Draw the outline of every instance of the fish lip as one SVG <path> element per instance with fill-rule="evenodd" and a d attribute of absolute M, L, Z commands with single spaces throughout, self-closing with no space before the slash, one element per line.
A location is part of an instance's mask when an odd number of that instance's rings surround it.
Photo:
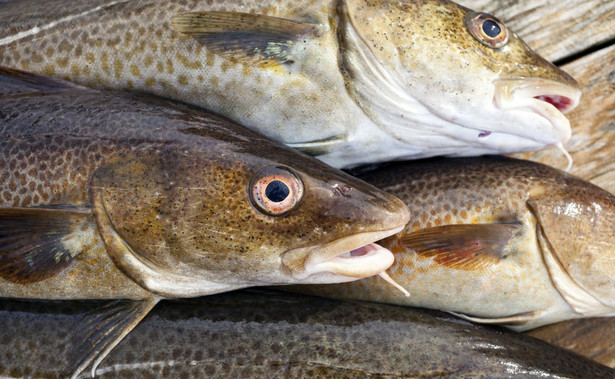
<path fill-rule="evenodd" d="M 322 245 L 310 246 L 292 249 L 282 253 L 282 265 L 287 269 L 291 276 L 299 282 L 310 282 L 309 277 L 322 272 L 330 272 L 337 277 L 338 282 L 354 280 L 376 275 L 386 270 L 393 264 L 394 258 L 390 250 L 372 243 L 398 233 L 404 229 L 405 225 L 389 229 L 370 232 L 364 232 L 344 237 Z M 361 248 L 368 248 L 367 254 L 352 257 L 350 252 Z M 328 271 L 333 265 L 342 263 L 344 267 L 336 272 Z M 364 267 L 356 263 L 367 262 L 370 266 Z M 328 278 L 327 283 L 333 282 Z"/>
<path fill-rule="evenodd" d="M 581 91 L 578 87 L 543 78 L 531 78 L 521 77 L 517 78 L 499 79 L 494 82 L 495 86 L 494 102 L 499 109 L 506 110 L 527 111 L 535 114 L 549 122 L 553 127 L 556 134 L 560 136 L 559 142 L 564 143 L 570 138 L 570 124 L 568 119 L 564 114 L 575 108 L 580 103 Z"/>

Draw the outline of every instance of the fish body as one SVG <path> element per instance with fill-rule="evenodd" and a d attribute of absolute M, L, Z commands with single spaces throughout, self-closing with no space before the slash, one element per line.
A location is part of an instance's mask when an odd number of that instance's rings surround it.
<path fill-rule="evenodd" d="M 313 289 L 310 293 L 439 309 L 462 314 L 472 321 L 504 324 L 519 331 L 571 318 L 615 315 L 614 251 L 615 245 L 615 197 L 607 191 L 573 176 L 538 163 L 498 157 L 444 159 L 394 165 L 365 174 L 363 179 L 401 198 L 409 207 L 412 217 L 405 230 L 379 243 L 395 252 L 395 263 L 387 273 L 410 293 L 409 297 L 400 296 L 374 281 L 367 280 L 354 284 Z"/>
<path fill-rule="evenodd" d="M 156 377 L 163 376 L 193 378 L 343 377 L 507 377 L 514 376 L 550 378 L 613 377 L 613 370 L 567 351 L 517 333 L 486 326 L 477 326 L 441 312 L 370 303 L 352 303 L 312 297 L 249 290 L 163 303 L 114 349 L 96 371 L 97 378 Z M 62 363 L 66 360 L 74 331 L 73 327 L 93 305 L 83 302 L 28 302 L 3 300 L 0 304 L 0 320 L 3 325 L 11 325 L 2 333 L 3 343 L 0 347 L 0 375 L 4 377 L 20 377 L 25 376 L 55 378 L 63 376 Z"/>
<path fill-rule="evenodd" d="M 34 1 L 0 3 L 0 64 L 54 76 L 90 86 L 135 90 L 168 97 L 210 109 L 286 144 L 314 155 L 333 166 L 342 167 L 402 158 L 420 158 L 438 155 L 461 156 L 534 150 L 565 143 L 570 137 L 570 124 L 562 113 L 576 106 L 581 95 L 573 78 L 538 56 L 497 18 L 442 0 L 401 1 L 329 0 L 289 2 L 236 0 L 221 2 L 155 0 L 143 1 L 46 2 Z"/>
<path fill-rule="evenodd" d="M 167 100 L 136 95 L 93 90 L 57 80 L 3 68 L 0 79 L 0 296 L 36 299 L 127 299 L 134 300 L 105 308 L 92 325 L 105 331 L 109 341 L 95 339 L 84 351 L 89 354 L 79 365 L 116 343 L 161 299 L 200 296 L 253 285 L 354 280 L 386 269 L 393 261 L 392 253 L 371 243 L 402 228 L 408 220 L 407 210 L 399 200 L 355 178 L 213 114 Z"/>

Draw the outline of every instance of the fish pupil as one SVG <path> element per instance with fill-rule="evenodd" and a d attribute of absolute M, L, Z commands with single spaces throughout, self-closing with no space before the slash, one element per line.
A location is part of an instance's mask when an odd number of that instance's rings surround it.
<path fill-rule="evenodd" d="M 494 38 L 498 36 L 501 32 L 501 28 L 499 26 L 495 21 L 491 20 L 485 20 L 482 26 L 483 32 L 488 36 L 492 38 Z"/>
<path fill-rule="evenodd" d="M 267 198 L 273 202 L 280 202 L 284 200 L 289 196 L 290 190 L 288 186 L 283 182 L 278 180 L 274 180 L 268 184 L 265 190 L 265 194 Z"/>

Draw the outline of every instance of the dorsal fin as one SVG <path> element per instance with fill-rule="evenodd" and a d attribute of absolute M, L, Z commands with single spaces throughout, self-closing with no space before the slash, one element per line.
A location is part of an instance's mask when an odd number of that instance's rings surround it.
<path fill-rule="evenodd" d="M 183 34 L 192 36 L 207 47 L 211 51 L 234 61 L 247 64 L 251 63 L 260 65 L 270 63 L 292 63 L 293 59 L 289 54 L 289 49 L 299 40 L 308 35 L 316 35 L 318 31 L 317 25 L 280 18 L 262 15 L 234 12 L 194 12 L 172 16 L 171 21 L 173 29 Z"/>
<path fill-rule="evenodd" d="M 477 270 L 486 268 L 497 263 L 506 256 L 505 248 L 508 243 L 517 233 L 520 229 L 520 225 L 516 224 L 459 224 L 457 225 L 448 225 L 418 230 L 400 238 L 398 243 L 405 248 L 410 248 L 420 255 L 433 258 L 436 263 L 460 270 Z"/>
<path fill-rule="evenodd" d="M 73 259 L 82 252 L 81 248 L 92 239 L 96 229 L 90 209 L 70 207 L 52 207 L 50 208 L 0 208 L 0 277 L 11 282 L 22 284 L 34 283 L 55 275 L 69 266 Z"/>

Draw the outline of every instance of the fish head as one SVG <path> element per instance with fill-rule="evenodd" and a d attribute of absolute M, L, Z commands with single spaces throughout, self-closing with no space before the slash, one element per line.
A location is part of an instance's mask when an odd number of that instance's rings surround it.
<path fill-rule="evenodd" d="M 416 134 L 413 130 L 420 127 L 428 135 L 424 142 L 427 147 L 433 141 L 444 154 L 457 156 L 532 150 L 566 143 L 571 135 L 569 120 L 564 114 L 579 103 L 581 93 L 577 82 L 569 75 L 538 55 L 502 22 L 492 15 L 473 11 L 449 1 L 439 0 L 399 1 L 377 0 L 345 0 L 340 6 L 339 12 L 343 27 L 340 39 L 345 50 L 342 57 L 349 92 L 371 118 L 391 135 L 402 141 L 414 141 Z"/>
<path fill-rule="evenodd" d="M 203 295 L 246 286 L 300 283 L 327 283 L 348 281 L 379 274 L 393 264 L 393 255 L 386 249 L 371 243 L 402 230 L 409 218 L 409 212 L 404 203 L 393 196 L 314 159 L 254 134 L 251 138 L 238 142 L 239 147 L 226 146 L 230 142 L 220 142 L 217 147 L 208 146 L 206 151 L 156 148 L 151 154 L 121 160 L 99 171 L 93 186 L 95 207 L 100 231 L 116 237 L 104 239 L 109 250 L 115 250 L 115 262 L 140 284 L 150 290 L 165 296 L 183 297 Z M 111 245 L 118 240 L 122 241 L 118 248 Z M 132 257 L 130 262 L 121 261 L 128 256 Z"/>
<path fill-rule="evenodd" d="M 615 196 L 598 187 L 574 177 L 568 177 L 562 187 L 565 191 L 557 191 L 541 188 L 539 194 L 533 194 L 528 202 L 529 207 L 536 216 L 538 228 L 537 235 L 552 279 L 560 293 L 577 312 L 587 316 L 615 314 Z"/>

